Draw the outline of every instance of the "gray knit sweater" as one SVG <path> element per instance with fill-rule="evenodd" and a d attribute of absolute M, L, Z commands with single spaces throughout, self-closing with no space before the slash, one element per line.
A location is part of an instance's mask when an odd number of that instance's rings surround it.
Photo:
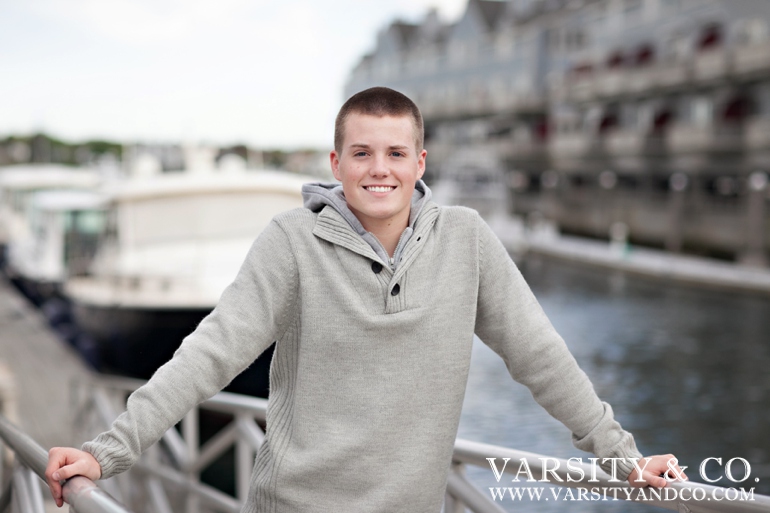
<path fill-rule="evenodd" d="M 322 206 L 320 212 L 300 208 L 277 216 L 254 243 L 235 281 L 227 288 L 215 310 L 184 341 L 172 359 L 128 399 L 127 408 L 110 430 L 83 446 L 100 462 L 104 479 L 127 469 L 194 405 L 216 393 L 249 364 L 273 341 L 278 341 L 270 373 L 271 392 L 266 440 L 257 457 L 245 512 L 436 512 L 440 510 L 466 385 L 474 332 L 503 358 L 514 379 L 528 386 L 537 402 L 572 431 L 575 445 L 600 457 L 640 457 L 631 435 L 621 429 L 550 323 L 504 248 L 476 212 L 460 207 L 440 207 L 426 200 L 403 249 L 394 271 L 332 205 Z M 629 474 L 631 465 L 619 467 L 621 476 Z"/>

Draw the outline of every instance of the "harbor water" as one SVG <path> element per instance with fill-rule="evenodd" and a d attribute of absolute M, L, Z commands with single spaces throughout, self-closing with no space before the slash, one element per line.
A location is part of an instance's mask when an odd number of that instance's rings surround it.
<path fill-rule="evenodd" d="M 722 458 L 723 465 L 732 458 L 743 458 L 751 464 L 751 477 L 737 485 L 726 479 L 724 469 L 712 461 L 707 467 L 707 476 L 713 479 L 722 477 L 717 486 L 755 488 L 755 493 L 770 494 L 770 298 L 679 286 L 660 280 L 646 279 L 612 271 L 530 256 L 518 264 L 540 303 L 595 386 L 598 395 L 613 406 L 616 418 L 633 434 L 643 454 L 674 453 L 687 468 L 689 479 L 700 481 L 698 466 L 707 458 Z M 474 347 L 473 360 L 458 437 L 562 458 L 581 457 L 586 463 L 591 455 L 573 448 L 569 431 L 537 405 L 526 388 L 513 382 L 500 358 L 477 339 Z M 656 508 L 617 501 L 572 501 L 562 492 L 557 501 L 547 487 L 542 500 L 511 500 L 509 495 L 501 504 L 507 511 L 662 511 Z M 513 475 L 504 475 L 498 483 L 491 469 L 469 469 L 469 478 L 487 494 L 490 487 L 511 487 Z M 740 461 L 732 469 L 737 480 L 745 474 Z M 523 487 L 541 485 L 522 482 Z"/>

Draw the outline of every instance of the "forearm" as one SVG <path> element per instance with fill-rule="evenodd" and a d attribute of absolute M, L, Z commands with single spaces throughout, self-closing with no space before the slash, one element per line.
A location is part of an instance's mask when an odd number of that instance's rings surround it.
<path fill-rule="evenodd" d="M 476 331 L 480 338 L 503 358 L 512 377 L 529 388 L 536 401 L 573 433 L 573 441 L 576 447 L 593 453 L 602 460 L 606 458 L 640 458 L 631 434 L 623 430 L 615 420 L 610 406 L 598 398 L 589 379 L 579 367 L 563 340 L 555 330 L 523 278 L 503 247 L 485 224 L 480 228 L 479 247 L 479 295 Z M 631 461 L 617 462 L 617 477 L 624 479 L 633 468 Z M 611 470 L 611 462 L 602 463 L 605 470 Z"/>
<path fill-rule="evenodd" d="M 293 314 L 297 287 L 296 269 L 291 250 L 284 232 L 273 222 L 255 242 L 235 280 L 224 292 L 217 306 L 183 342 L 172 359 L 160 368 L 147 383 L 129 397 L 125 412 L 118 417 L 111 429 L 84 445 L 83 449 L 93 455 L 102 467 L 103 476 L 108 477 L 126 470 L 137 461 L 144 450 L 158 440 L 194 406 L 218 392 L 247 367 L 274 341 L 279 340 Z"/>

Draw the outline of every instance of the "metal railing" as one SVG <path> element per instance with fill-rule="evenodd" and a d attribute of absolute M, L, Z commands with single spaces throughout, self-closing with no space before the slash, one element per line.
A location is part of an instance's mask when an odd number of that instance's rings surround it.
<path fill-rule="evenodd" d="M 16 456 L 11 477 L 5 484 L 0 495 L 0 513 L 45 513 L 41 480 L 45 481 L 45 471 L 48 460 L 48 453 L 32 439 L 0 414 L 0 438 L 13 451 Z M 127 509 L 117 502 L 104 491 L 100 489 L 90 480 L 81 476 L 76 476 L 64 483 L 62 491 L 64 500 L 71 506 L 70 511 L 74 513 L 131 513 Z"/>
<path fill-rule="evenodd" d="M 166 432 L 160 443 L 149 449 L 132 470 L 105 482 L 114 496 L 139 511 L 146 511 L 150 507 L 158 513 L 181 511 L 188 513 L 228 512 L 237 513 L 246 499 L 255 456 L 264 439 L 267 400 L 223 392 L 193 409 L 183 420 L 179 429 L 173 428 Z M 546 483 L 574 488 L 583 494 L 599 494 L 610 499 L 639 501 L 666 509 L 689 513 L 721 511 L 739 513 L 770 511 L 770 497 L 753 494 L 749 497 L 726 497 L 728 489 L 691 482 L 670 482 L 667 493 L 649 487 L 643 494 L 590 465 L 506 448 L 458 439 L 455 445 L 452 467 L 448 476 L 444 513 L 461 513 L 469 510 L 475 513 L 502 512 L 501 497 L 494 498 L 493 489 L 484 492 L 466 477 L 467 466 L 473 466 L 491 470 L 488 458 L 510 459 L 511 463 L 500 471 L 516 475 L 521 467 L 513 462 L 527 461 L 530 471 L 539 477 L 538 486 Z M 141 385 L 141 381 L 122 378 L 103 378 L 98 381 L 98 386 L 74 384 L 73 393 L 73 411 L 85 437 L 90 438 L 110 425 L 112 421 L 124 408 L 127 395 Z M 234 451 L 234 462 L 231 468 L 235 486 L 235 497 L 200 481 L 202 471 L 230 450 Z M 226 425 L 202 445 L 198 443 L 202 410 L 226 419 Z M 569 475 L 577 466 L 591 479 L 588 486 Z"/>

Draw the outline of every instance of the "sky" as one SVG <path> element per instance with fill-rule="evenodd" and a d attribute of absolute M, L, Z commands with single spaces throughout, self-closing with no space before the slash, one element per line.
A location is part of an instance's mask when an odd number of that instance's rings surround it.
<path fill-rule="evenodd" d="M 456 20 L 466 8 L 465 0 L 26 0 L 0 2 L 0 137 L 44 132 L 72 143 L 96 138 L 135 142 L 195 142 L 226 145 L 243 143 L 262 148 L 330 148 L 335 114 L 344 100 L 343 86 L 354 64 L 374 46 L 377 33 L 395 19 L 420 21 L 431 7 L 437 9 L 442 20 Z"/>

